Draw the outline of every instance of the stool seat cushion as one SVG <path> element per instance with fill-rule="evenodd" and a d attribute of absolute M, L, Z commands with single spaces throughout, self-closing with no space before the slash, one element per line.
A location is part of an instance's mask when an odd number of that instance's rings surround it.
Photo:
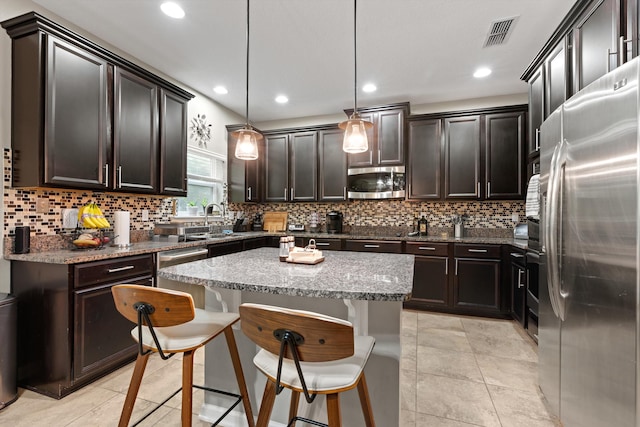
<path fill-rule="evenodd" d="M 353 356 L 329 362 L 300 362 L 306 385 L 310 392 L 320 393 L 327 392 L 333 393 L 337 390 L 354 388 L 362 372 L 375 343 L 374 338 L 369 336 L 354 336 L 354 352 Z M 261 349 L 254 358 L 254 365 L 266 375 L 275 381 L 277 376 L 278 356 L 265 350 Z M 294 361 L 284 358 L 281 379 L 282 384 L 301 391 L 302 385 L 298 376 Z"/>
<path fill-rule="evenodd" d="M 239 317 L 239 313 L 233 313 L 213 312 L 200 309 L 195 309 L 195 318 L 188 322 L 179 325 L 166 327 L 155 327 L 154 330 L 163 351 L 168 353 L 183 352 L 203 345 L 223 331 L 224 328 L 238 321 Z M 144 326 L 142 331 L 143 339 L 143 346 L 157 351 L 157 347 L 150 332 L 148 327 Z M 136 326 L 131 332 L 132 337 L 137 341 L 138 339 L 138 327 Z"/>

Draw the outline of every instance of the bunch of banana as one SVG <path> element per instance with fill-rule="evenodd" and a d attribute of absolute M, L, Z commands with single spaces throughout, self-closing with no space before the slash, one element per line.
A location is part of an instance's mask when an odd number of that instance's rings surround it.
<path fill-rule="evenodd" d="M 78 223 L 82 225 L 82 227 L 89 228 L 99 229 L 111 227 L 109 223 L 100 209 L 95 203 L 91 202 L 81 207 L 78 212 Z"/>

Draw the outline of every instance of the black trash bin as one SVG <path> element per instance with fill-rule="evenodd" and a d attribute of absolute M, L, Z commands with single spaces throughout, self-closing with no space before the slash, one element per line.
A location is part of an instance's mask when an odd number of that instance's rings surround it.
<path fill-rule="evenodd" d="M 17 335 L 17 299 L 9 294 L 0 293 L 0 410 L 16 400 L 17 396 L 17 382 L 16 378 L 17 370 L 17 349 L 16 345 Z"/>

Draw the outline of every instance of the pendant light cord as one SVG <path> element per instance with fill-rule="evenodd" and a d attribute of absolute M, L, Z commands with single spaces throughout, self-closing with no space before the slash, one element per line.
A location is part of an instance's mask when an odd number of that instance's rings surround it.
<path fill-rule="evenodd" d="M 357 0 L 354 0 L 354 109 L 353 114 L 357 114 Z"/>
<path fill-rule="evenodd" d="M 250 24 L 250 10 L 249 8 L 250 0 L 247 0 L 247 14 L 246 37 L 246 99 L 245 110 L 246 126 L 249 127 L 249 54 L 250 36 L 250 32 L 249 28 Z"/>

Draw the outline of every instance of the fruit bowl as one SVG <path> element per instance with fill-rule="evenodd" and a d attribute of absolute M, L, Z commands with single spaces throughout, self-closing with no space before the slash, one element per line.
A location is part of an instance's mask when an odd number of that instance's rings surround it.
<path fill-rule="evenodd" d="M 106 233 L 102 230 L 90 230 L 92 231 L 84 230 L 78 230 L 73 237 L 72 243 L 75 248 L 84 250 L 89 249 L 100 249 L 107 245 L 111 242 L 111 237 Z"/>

